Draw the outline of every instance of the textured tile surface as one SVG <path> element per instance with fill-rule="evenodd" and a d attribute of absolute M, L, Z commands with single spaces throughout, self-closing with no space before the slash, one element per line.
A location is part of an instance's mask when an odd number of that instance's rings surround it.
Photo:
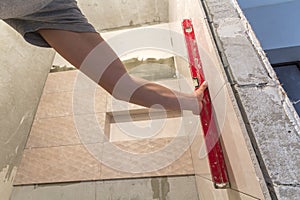
<path fill-rule="evenodd" d="M 172 140 L 174 142 L 172 138 L 167 138 L 165 139 L 155 139 L 134 141 L 118 142 L 107 144 L 104 145 L 103 158 L 103 163 L 101 171 L 101 179 L 117 178 L 121 178 L 154 176 L 175 175 L 194 174 L 194 171 L 191 158 L 190 149 L 185 147 L 189 143 L 183 138 L 176 144 L 171 144 Z"/>
<path fill-rule="evenodd" d="M 74 181 L 95 180 L 100 178 L 100 163 L 92 156 L 89 153 L 84 146 L 80 145 L 74 146 L 66 146 L 47 148 L 38 148 L 29 150 L 25 150 L 22 161 L 15 180 L 15 185 L 23 184 L 44 183 L 63 182 Z"/>
<path fill-rule="evenodd" d="M 27 142 L 26 148 L 51 147 L 66 146 L 83 143 L 86 144 L 94 143 L 98 142 L 102 142 L 106 133 L 109 133 L 109 121 L 105 113 L 97 113 L 95 114 L 90 114 L 75 116 L 56 117 L 52 118 L 36 119 L 33 124 L 30 135 Z"/>
<path fill-rule="evenodd" d="M 36 116 L 36 119 L 45 118 L 55 117 L 59 117 L 71 115 L 75 113 L 76 115 L 81 114 L 87 114 L 97 112 L 105 112 L 106 103 L 106 99 L 107 93 L 101 89 L 90 89 L 87 91 L 77 91 L 76 93 L 68 92 L 63 92 L 47 93 L 42 96 L 38 109 Z"/>
<path fill-rule="evenodd" d="M 72 91 L 74 87 L 75 79 L 79 71 L 75 70 L 74 71 L 70 71 L 51 73 L 49 74 L 45 85 L 43 93 L 45 94 L 49 93 L 60 92 L 72 92 Z"/>
<path fill-rule="evenodd" d="M 30 135 L 27 142 L 26 148 L 49 147 L 60 146 L 65 145 L 80 144 L 80 141 L 78 137 L 76 129 L 74 125 L 74 120 L 72 116 L 65 116 L 67 117 L 63 117 L 47 118 L 43 119 L 35 120 L 32 127 Z"/>

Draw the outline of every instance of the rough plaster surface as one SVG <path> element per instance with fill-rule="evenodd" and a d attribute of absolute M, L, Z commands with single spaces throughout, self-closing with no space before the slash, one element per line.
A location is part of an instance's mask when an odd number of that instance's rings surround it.
<path fill-rule="evenodd" d="M 265 178 L 270 178 L 270 180 L 265 180 L 274 186 L 270 189 L 275 191 L 274 198 L 283 199 L 298 199 L 296 195 L 299 190 L 300 176 L 300 165 L 299 156 L 300 150 L 299 125 L 299 121 L 289 101 L 278 82 L 276 76 L 250 26 L 237 4 L 235 0 L 204 0 L 209 18 L 208 20 L 212 25 L 223 61 L 227 69 L 235 89 L 241 105 L 245 111 L 244 117 L 248 120 L 255 143 L 255 147 L 261 156 L 260 160 L 267 170 Z"/>
<path fill-rule="evenodd" d="M 300 198 L 300 189 L 299 187 L 289 186 L 276 186 L 275 189 L 280 196 L 282 200 L 299 200 Z"/>
<path fill-rule="evenodd" d="M 84 199 L 91 200 L 119 200 L 123 199 L 138 200 L 181 200 L 185 199 L 192 200 L 198 200 L 198 197 L 195 180 L 195 176 L 188 176 L 184 177 L 164 177 L 152 178 L 124 180 L 103 181 L 61 184 L 26 186 L 15 187 L 11 200 L 80 200 Z"/>
<path fill-rule="evenodd" d="M 9 198 L 10 192 L 12 188 L 12 182 L 14 178 L 16 169 L 21 158 L 25 143 L 27 139 L 36 110 L 42 90 L 44 84 L 54 56 L 53 52 L 49 50 L 43 50 L 26 44 L 20 36 L 4 23 L 0 22 L 0 80 L 0 165 L 0 194 L 1 200 L 5 200 Z"/>
<path fill-rule="evenodd" d="M 274 87 L 265 87 L 257 88 L 253 87 L 247 88 L 237 88 L 237 89 L 244 106 L 259 148 L 272 181 L 275 185 L 288 184 L 294 185 L 299 184 L 300 176 L 299 168 L 300 164 L 299 156 L 300 154 L 300 139 L 294 127 L 294 123 L 290 122 L 286 115 L 280 99 L 278 88 Z"/>

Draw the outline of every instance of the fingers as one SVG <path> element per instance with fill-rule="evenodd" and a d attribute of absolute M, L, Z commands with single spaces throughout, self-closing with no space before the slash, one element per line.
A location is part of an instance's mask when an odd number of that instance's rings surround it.
<path fill-rule="evenodd" d="M 203 102 L 204 91 L 208 88 L 208 84 L 205 80 L 195 92 L 196 95 L 198 100 L 198 108 L 192 112 L 195 113 L 193 114 L 199 115 L 202 109 L 203 105 L 202 100 Z"/>
<path fill-rule="evenodd" d="M 198 89 L 199 93 L 202 93 L 207 89 L 208 85 L 207 81 L 204 81 L 200 86 Z"/>
<path fill-rule="evenodd" d="M 203 95 L 204 95 L 204 91 L 207 89 L 208 85 L 206 81 L 205 80 L 195 92 L 198 98 L 198 100 L 202 101 Z"/>

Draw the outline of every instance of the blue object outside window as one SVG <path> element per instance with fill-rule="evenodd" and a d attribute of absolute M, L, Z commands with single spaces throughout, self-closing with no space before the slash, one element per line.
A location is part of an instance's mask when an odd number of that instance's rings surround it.
<path fill-rule="evenodd" d="M 300 114 L 300 62 L 299 64 L 291 65 L 286 65 L 278 66 L 274 67 L 275 72 L 276 72 L 280 82 L 287 93 L 287 94 L 294 106 L 299 116 Z"/>

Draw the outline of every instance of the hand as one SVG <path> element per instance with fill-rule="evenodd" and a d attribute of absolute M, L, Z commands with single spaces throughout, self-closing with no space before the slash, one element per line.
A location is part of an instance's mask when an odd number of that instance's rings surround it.
<path fill-rule="evenodd" d="M 208 84 L 205 80 L 201 85 L 194 93 L 196 96 L 198 100 L 199 107 L 194 110 L 193 109 L 193 114 L 198 115 L 200 115 L 203 105 L 202 100 L 203 102 L 204 91 L 208 88 Z"/>

